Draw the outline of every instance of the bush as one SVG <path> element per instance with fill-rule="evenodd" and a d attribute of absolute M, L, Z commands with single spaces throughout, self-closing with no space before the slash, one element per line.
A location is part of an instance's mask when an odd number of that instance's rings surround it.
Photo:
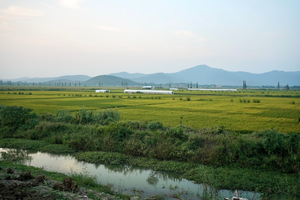
<path fill-rule="evenodd" d="M 71 112 L 67 110 L 58 110 L 55 116 L 54 118 L 53 116 L 54 121 L 61 122 L 69 123 L 74 122 L 75 119 L 74 118 L 71 114 Z M 40 116 L 46 119 L 48 117 L 49 117 L 50 120 L 51 118 L 51 114 L 49 115 L 48 113 L 48 116 L 43 116 L 44 115 Z"/>
<path fill-rule="evenodd" d="M 115 112 L 110 109 L 104 110 L 103 111 L 99 110 L 90 110 L 90 111 L 83 108 L 83 109 L 77 112 L 76 115 L 76 122 L 80 124 L 97 124 L 106 125 L 110 123 L 111 122 L 119 121 L 120 119 L 120 115 L 116 108 Z"/>
<path fill-rule="evenodd" d="M 148 124 L 148 128 L 153 131 L 159 130 L 160 129 L 164 129 L 163 124 L 160 122 L 152 122 Z"/>
<path fill-rule="evenodd" d="M 14 106 L 9 106 L 1 105 L 0 108 L 0 124 L 2 127 L 6 127 L 5 126 L 9 127 L 14 131 L 21 127 L 25 129 L 27 129 L 31 128 L 35 126 L 37 122 L 38 121 L 34 120 L 35 118 L 36 120 L 37 116 L 35 113 L 31 113 L 32 111 L 32 109 Z"/>
<path fill-rule="evenodd" d="M 59 134 L 64 132 L 68 130 L 67 126 L 63 123 L 59 122 L 53 122 L 55 123 L 49 122 L 43 122 L 39 124 L 35 126 L 35 127 L 31 134 L 30 139 L 34 140 L 38 140 L 43 138 L 48 137 L 53 134 Z M 58 143 L 60 143 L 59 141 Z"/>

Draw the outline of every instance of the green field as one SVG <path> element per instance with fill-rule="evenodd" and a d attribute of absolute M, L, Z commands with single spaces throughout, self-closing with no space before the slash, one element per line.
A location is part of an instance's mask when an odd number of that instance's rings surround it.
<path fill-rule="evenodd" d="M 34 112 L 38 114 L 49 113 L 55 113 L 59 110 L 68 110 L 74 113 L 84 107 L 87 109 L 94 109 L 117 108 L 121 115 L 121 120 L 144 121 L 160 121 L 166 126 L 176 126 L 181 124 L 195 128 L 218 127 L 223 126 L 230 130 L 244 132 L 258 131 L 272 128 L 281 132 L 288 133 L 300 133 L 300 91 L 254 90 L 239 90 L 235 92 L 188 91 L 186 90 L 174 91 L 174 95 L 128 94 L 124 94 L 122 88 L 108 88 L 112 93 L 95 93 L 95 88 L 57 87 L 42 87 L 2 86 L 0 93 L 0 104 L 11 106 L 20 106 L 28 108 L 32 108 Z"/>

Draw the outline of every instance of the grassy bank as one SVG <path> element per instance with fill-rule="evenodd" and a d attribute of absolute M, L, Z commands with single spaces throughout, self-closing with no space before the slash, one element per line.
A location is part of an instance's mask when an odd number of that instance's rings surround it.
<path fill-rule="evenodd" d="M 98 152 L 82 152 L 73 154 L 77 160 L 98 164 L 126 164 L 148 168 L 159 171 L 170 171 L 182 173 L 182 177 L 196 182 L 197 183 L 204 183 L 215 189 L 225 189 L 234 190 L 236 189 L 248 191 L 254 191 L 262 193 L 265 199 L 273 199 L 279 195 L 284 195 L 284 199 L 296 199 L 300 197 L 300 180 L 299 173 L 295 174 L 285 174 L 273 171 L 265 171 L 247 168 L 231 167 L 214 167 L 200 164 L 196 164 L 184 162 L 168 161 L 164 161 L 140 157 L 135 157 L 119 153 L 107 152 Z M 21 147 L 26 148 L 26 146 L 21 143 L 27 144 L 29 142 L 25 140 L 8 139 L 10 140 L 3 140 L 0 142 L 0 146 L 14 148 Z M 27 149 L 36 150 L 40 150 L 45 143 L 40 141 L 31 141 L 27 147 Z M 60 181 L 66 176 L 55 175 L 56 173 L 48 172 L 54 176 L 58 176 L 56 180 Z M 62 148 L 61 153 L 67 153 Z"/>
<path fill-rule="evenodd" d="M 103 193 L 111 195 L 117 197 L 113 199 L 125 199 L 129 200 L 131 196 L 115 193 L 115 192 L 112 187 L 112 185 L 104 185 L 97 183 L 96 178 L 88 175 L 89 174 L 83 173 L 78 173 L 80 174 L 74 173 L 64 174 L 56 172 L 52 172 L 46 171 L 40 168 L 33 167 L 20 164 L 15 164 L 14 162 L 8 161 L 2 161 L 4 160 L 0 161 L 0 165 L 2 168 L 2 170 L 9 168 L 13 168 L 15 172 L 16 171 L 20 173 L 21 172 L 32 172 L 30 173 L 34 176 L 43 175 L 49 179 L 54 180 L 59 182 L 63 182 L 64 178 L 71 177 L 73 181 L 77 181 L 78 187 L 82 187 L 91 190 L 101 193 Z M 5 174 L 5 173 L 0 173 L 0 178 L 4 180 Z M 89 192 L 89 196 L 92 197 L 94 196 L 93 191 Z M 52 193 L 57 193 L 57 192 L 53 190 Z M 66 198 L 60 197 L 64 200 Z M 91 198 L 94 199 L 99 199 L 97 198 Z"/>

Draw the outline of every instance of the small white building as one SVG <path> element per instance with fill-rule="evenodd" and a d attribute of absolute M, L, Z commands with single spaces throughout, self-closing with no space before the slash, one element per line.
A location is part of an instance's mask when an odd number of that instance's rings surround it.
<path fill-rule="evenodd" d="M 97 90 L 94 92 L 99 93 L 110 93 L 110 90 Z"/>
<path fill-rule="evenodd" d="M 152 86 L 142 86 L 142 89 L 149 89 L 147 90 L 151 89 L 150 90 L 155 88 Z"/>

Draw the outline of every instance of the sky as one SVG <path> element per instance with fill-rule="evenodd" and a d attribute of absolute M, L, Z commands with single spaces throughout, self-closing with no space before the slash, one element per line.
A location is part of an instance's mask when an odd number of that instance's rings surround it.
<path fill-rule="evenodd" d="M 300 71 L 300 0 L 253 0 L 249 1 L 233 0 L 162 0 L 25 0 L 1 0 L 0 5 L 0 79 L 11 79 L 23 77 L 55 77 L 65 75 L 82 75 L 95 76 L 126 71 L 130 73 L 153 73 L 162 72 L 169 73 L 176 72 L 199 65 L 205 64 L 211 67 L 232 71 L 244 71 L 254 73 L 262 73 L 274 70 L 289 71 Z"/>

